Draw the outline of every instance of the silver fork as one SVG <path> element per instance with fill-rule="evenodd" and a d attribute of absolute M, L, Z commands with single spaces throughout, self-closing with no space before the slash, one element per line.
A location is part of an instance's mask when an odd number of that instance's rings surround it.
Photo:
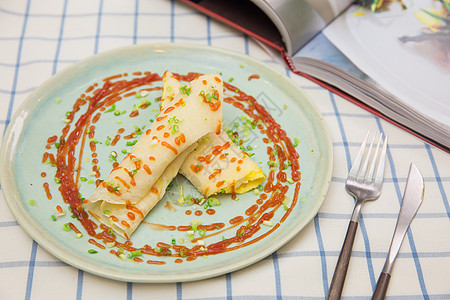
<path fill-rule="evenodd" d="M 363 203 L 368 200 L 375 200 L 380 196 L 384 178 L 386 149 L 387 147 L 387 137 L 383 139 L 383 135 L 380 134 L 376 146 L 374 143 L 376 134 L 374 135 L 369 146 L 367 142 L 370 134 L 369 130 L 360 148 L 348 175 L 345 187 L 347 192 L 353 196 L 356 200 L 355 206 L 349 224 L 347 232 L 334 273 L 327 299 L 330 300 L 340 299 L 351 255 L 354 240 L 360 216 Z"/>

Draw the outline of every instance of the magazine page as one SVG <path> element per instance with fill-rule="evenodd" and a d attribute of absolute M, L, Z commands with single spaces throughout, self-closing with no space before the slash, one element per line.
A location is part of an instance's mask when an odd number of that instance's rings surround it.
<path fill-rule="evenodd" d="M 441 1 L 424 0 L 408 1 L 400 1 L 385 3 L 384 8 L 375 12 L 357 5 L 353 5 L 328 26 L 323 32 L 325 36 L 361 70 L 386 90 L 425 115 L 445 125 L 450 125 L 450 90 L 446 87 L 450 81 L 450 41 L 449 26 L 439 17 L 446 9 Z"/>
<path fill-rule="evenodd" d="M 316 35 L 316 36 L 297 52 L 294 54 L 293 58 L 302 57 L 310 58 L 333 65 L 340 69 L 353 75 L 354 76 L 371 84 L 376 84 L 372 80 L 351 62 L 336 46 L 332 44 L 322 32 Z M 295 64 L 295 58 L 294 61 Z"/>
<path fill-rule="evenodd" d="M 347 8 L 354 0 L 305 0 L 311 7 L 317 11 L 326 24 L 330 22 Z"/>

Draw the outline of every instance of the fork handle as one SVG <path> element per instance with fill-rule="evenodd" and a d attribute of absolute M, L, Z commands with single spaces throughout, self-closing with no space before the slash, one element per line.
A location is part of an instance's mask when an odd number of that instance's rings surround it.
<path fill-rule="evenodd" d="M 380 275 L 380 276 L 377 283 L 376 288 L 372 297 L 372 300 L 381 300 L 385 299 L 385 297 L 388 286 L 390 279 L 390 274 L 383 272 Z"/>
<path fill-rule="evenodd" d="M 344 284 L 353 246 L 354 241 L 358 225 L 358 223 L 354 221 L 350 221 L 349 224 L 346 235 L 339 257 L 330 287 L 327 299 L 330 300 L 336 300 L 340 299 Z"/>

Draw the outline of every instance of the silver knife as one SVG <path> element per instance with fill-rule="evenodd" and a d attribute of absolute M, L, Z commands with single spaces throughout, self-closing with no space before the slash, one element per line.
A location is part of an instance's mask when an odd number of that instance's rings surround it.
<path fill-rule="evenodd" d="M 408 178 L 402 202 L 395 229 L 388 254 L 384 266 L 377 283 L 372 299 L 375 300 L 380 300 L 385 298 L 388 285 L 390 280 L 392 268 L 399 251 L 402 242 L 412 220 L 415 216 L 423 200 L 424 190 L 424 183 L 422 175 L 416 166 L 412 163 L 410 167 Z"/>

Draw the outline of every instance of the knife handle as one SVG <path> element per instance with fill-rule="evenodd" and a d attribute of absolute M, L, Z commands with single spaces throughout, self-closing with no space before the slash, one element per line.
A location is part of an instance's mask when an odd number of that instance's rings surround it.
<path fill-rule="evenodd" d="M 377 284 L 374 293 L 372 297 L 372 300 L 383 300 L 385 297 L 389 282 L 391 277 L 390 274 L 383 272 L 382 272 L 377 282 Z"/>
<path fill-rule="evenodd" d="M 354 221 L 350 221 L 346 235 L 339 257 L 335 270 L 328 294 L 327 300 L 336 300 L 340 299 L 344 284 L 348 268 L 353 246 L 354 241 L 358 224 L 358 223 Z"/>

